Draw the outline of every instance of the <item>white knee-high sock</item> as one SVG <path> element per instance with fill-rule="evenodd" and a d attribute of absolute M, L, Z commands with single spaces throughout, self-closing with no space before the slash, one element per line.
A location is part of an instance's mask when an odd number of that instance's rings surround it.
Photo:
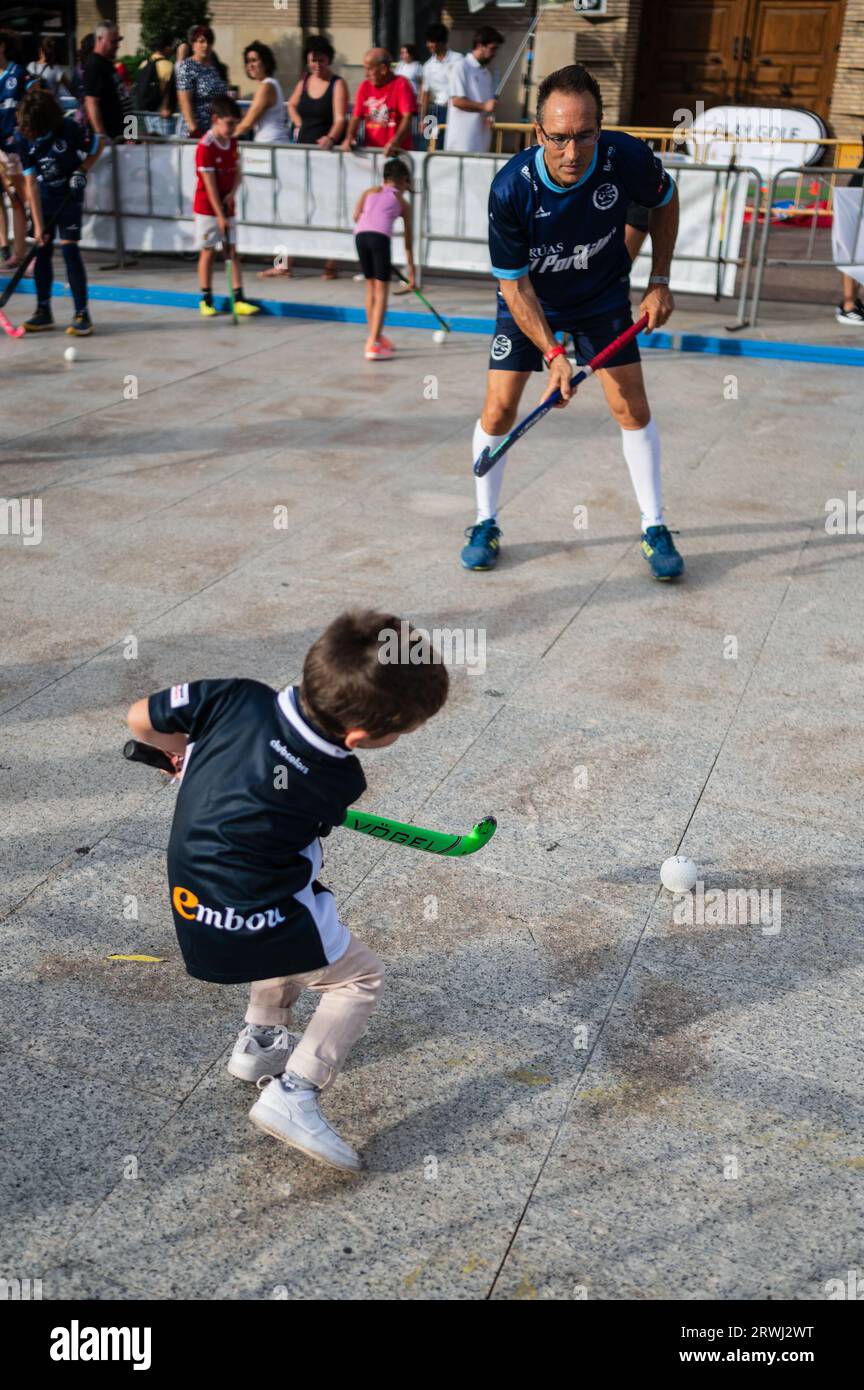
<path fill-rule="evenodd" d="M 496 518 L 506 461 L 506 456 L 496 463 L 484 477 L 475 477 L 477 512 L 476 519 L 478 523 L 488 518 Z M 487 433 L 478 420 L 475 426 L 472 445 L 474 461 L 486 446 L 493 450 L 507 435 L 494 436 Z"/>
<path fill-rule="evenodd" d="M 661 470 L 661 452 L 659 434 L 653 417 L 646 426 L 636 430 L 622 429 L 623 452 L 641 513 L 643 531 L 650 526 L 664 524 L 662 497 Z"/>

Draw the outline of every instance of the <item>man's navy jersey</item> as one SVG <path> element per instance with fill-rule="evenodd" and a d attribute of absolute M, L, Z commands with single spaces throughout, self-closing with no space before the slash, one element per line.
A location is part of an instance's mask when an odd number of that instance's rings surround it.
<path fill-rule="evenodd" d="M 98 146 L 99 136 L 87 133 L 70 115 L 63 119 L 62 129 L 56 133 L 50 132 L 29 143 L 19 132 L 18 138 L 23 174 L 36 174 L 40 187 L 40 192 L 44 200 L 55 202 L 64 196 L 71 176 Z"/>
<path fill-rule="evenodd" d="M 172 687 L 149 697 L 149 717 L 154 728 L 165 733 L 185 732 L 190 739 L 168 847 L 168 875 L 175 925 L 188 973 L 200 979 L 219 982 L 245 982 L 315 970 L 339 959 L 349 945 L 349 932 L 339 919 L 333 895 L 316 881 L 323 859 L 318 836 L 343 821 L 348 806 L 364 793 L 366 782 L 357 757 L 323 737 L 300 713 L 294 688 L 278 692 L 256 680 L 205 680 Z"/>
<path fill-rule="evenodd" d="M 12 150 L 12 142 L 17 124 L 17 106 L 29 86 L 33 84 L 37 79 L 27 74 L 22 65 L 12 62 L 0 73 L 0 151 L 6 152 Z"/>
<path fill-rule="evenodd" d="M 547 172 L 542 145 L 518 153 L 494 178 L 489 197 L 489 242 L 492 273 L 500 280 L 528 276 L 544 311 L 584 318 L 619 309 L 628 302 L 630 261 L 624 239 L 628 203 L 635 202 L 649 208 L 661 207 L 672 198 L 675 185 L 647 144 L 626 134 L 601 132 L 590 166 L 580 180 L 569 189 L 556 184 Z M 510 316 L 499 289 L 498 318 Z"/>

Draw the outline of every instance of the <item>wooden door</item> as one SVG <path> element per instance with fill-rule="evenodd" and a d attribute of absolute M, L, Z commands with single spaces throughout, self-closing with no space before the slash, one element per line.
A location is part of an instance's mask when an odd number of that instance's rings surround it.
<path fill-rule="evenodd" d="M 675 110 L 695 110 L 700 99 L 707 108 L 720 104 L 802 106 L 828 116 L 846 0 L 644 0 L 632 120 L 639 125 L 676 125 Z"/>
<path fill-rule="evenodd" d="M 827 119 L 832 93 L 846 0 L 753 0 L 749 29 L 748 51 L 741 75 L 739 100 L 746 104 L 806 107 Z"/>
<path fill-rule="evenodd" d="M 696 111 L 696 102 L 703 101 L 706 107 L 734 102 L 742 60 L 742 39 L 750 0 L 645 0 L 641 29 L 633 119 L 635 124 L 668 126 L 681 123 L 674 115 L 676 110 Z"/>

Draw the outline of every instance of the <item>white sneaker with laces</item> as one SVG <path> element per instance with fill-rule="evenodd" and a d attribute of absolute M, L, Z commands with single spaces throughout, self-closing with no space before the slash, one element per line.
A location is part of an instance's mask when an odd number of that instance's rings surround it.
<path fill-rule="evenodd" d="M 358 1172 L 364 1167 L 363 1160 L 338 1134 L 322 1115 L 320 1109 L 320 1094 L 316 1088 L 304 1089 L 285 1079 L 274 1079 L 263 1088 L 263 1079 L 258 1083 L 261 1094 L 249 1113 L 249 1118 L 256 1127 L 316 1160 L 345 1171 Z"/>
<path fill-rule="evenodd" d="M 844 309 L 842 304 L 837 306 L 836 315 L 836 319 L 839 323 L 860 328 L 864 328 L 864 305 L 859 298 L 850 310 Z"/>
<path fill-rule="evenodd" d="M 255 1038 L 251 1025 L 246 1025 L 239 1034 L 227 1066 L 229 1073 L 236 1078 L 250 1082 L 257 1082 L 261 1077 L 280 1075 L 284 1070 L 298 1039 L 283 1026 L 276 1026 L 273 1043 L 265 1046 Z"/>

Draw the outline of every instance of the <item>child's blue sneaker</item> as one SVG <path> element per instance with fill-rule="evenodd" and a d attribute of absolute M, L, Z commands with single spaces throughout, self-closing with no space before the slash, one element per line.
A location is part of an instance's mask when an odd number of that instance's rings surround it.
<path fill-rule="evenodd" d="M 642 536 L 641 543 L 643 553 L 648 563 L 654 578 L 660 580 L 669 580 L 677 578 L 684 572 L 684 560 L 677 550 L 670 531 L 665 525 L 649 526 Z"/>
<path fill-rule="evenodd" d="M 499 555 L 499 540 L 501 532 L 494 518 L 488 518 L 466 530 L 465 534 L 468 538 L 468 544 L 462 549 L 460 558 L 464 568 L 471 570 L 489 570 L 495 568 Z"/>

